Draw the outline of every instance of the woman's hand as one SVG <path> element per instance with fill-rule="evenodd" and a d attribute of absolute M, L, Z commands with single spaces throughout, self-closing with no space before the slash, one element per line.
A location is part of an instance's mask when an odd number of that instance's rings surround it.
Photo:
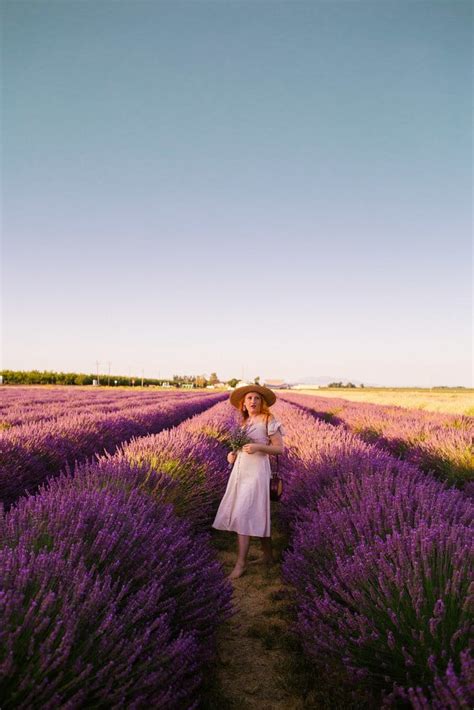
<path fill-rule="evenodd" d="M 229 464 L 234 464 L 235 460 L 236 460 L 237 456 L 236 452 L 232 452 L 232 451 L 227 454 L 227 460 Z"/>
<path fill-rule="evenodd" d="M 242 450 L 246 453 L 252 454 L 256 452 L 260 451 L 260 445 L 258 444 L 252 443 L 248 443 L 243 446 Z"/>

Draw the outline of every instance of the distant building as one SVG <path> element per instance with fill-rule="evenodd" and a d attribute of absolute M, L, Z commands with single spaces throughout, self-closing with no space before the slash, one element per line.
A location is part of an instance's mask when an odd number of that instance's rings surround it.
<path fill-rule="evenodd" d="M 288 383 L 283 380 L 275 380 L 271 379 L 273 380 L 267 380 L 264 382 L 264 386 L 268 387 L 271 389 L 287 389 L 291 387 Z"/>
<path fill-rule="evenodd" d="M 303 390 L 303 389 L 307 390 L 308 389 L 319 389 L 320 385 L 313 384 L 309 384 L 300 383 L 292 385 L 292 389 L 299 389 Z"/>
<path fill-rule="evenodd" d="M 267 380 L 263 383 L 258 383 L 271 389 L 287 389 L 292 386 L 283 380 Z M 254 382 L 239 381 L 234 388 L 238 388 L 255 384 Z M 233 389 L 232 387 L 228 389 Z"/>
<path fill-rule="evenodd" d="M 236 384 L 235 388 L 244 387 L 242 386 L 247 386 L 252 383 L 249 383 L 244 381 L 240 381 Z"/>

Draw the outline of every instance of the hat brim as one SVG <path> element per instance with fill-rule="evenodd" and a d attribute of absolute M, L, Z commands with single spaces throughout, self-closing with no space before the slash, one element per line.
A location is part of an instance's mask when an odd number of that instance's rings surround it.
<path fill-rule="evenodd" d="M 237 388 L 230 394 L 230 402 L 234 407 L 238 407 L 241 400 L 249 392 L 257 392 L 262 396 L 268 406 L 273 405 L 276 400 L 276 394 L 270 389 L 261 385 L 248 385 Z"/>

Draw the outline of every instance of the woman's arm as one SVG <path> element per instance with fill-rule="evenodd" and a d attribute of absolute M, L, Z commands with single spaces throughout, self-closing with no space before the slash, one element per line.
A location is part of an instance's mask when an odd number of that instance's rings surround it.
<path fill-rule="evenodd" d="M 270 445 L 259 444 L 255 443 L 247 444 L 241 449 L 247 453 L 252 453 L 259 452 L 271 454 L 282 454 L 284 450 L 283 439 L 282 434 L 278 431 L 274 434 L 269 436 L 271 443 Z"/>

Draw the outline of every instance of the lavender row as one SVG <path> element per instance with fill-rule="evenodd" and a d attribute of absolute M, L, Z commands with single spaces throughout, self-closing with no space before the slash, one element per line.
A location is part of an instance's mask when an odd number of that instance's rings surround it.
<path fill-rule="evenodd" d="M 161 398 L 158 404 L 148 404 L 141 408 L 119 413 L 81 415 L 73 414 L 54 421 L 16 427 L 0 433 L 0 500 L 8 507 L 22 495 L 35 491 L 40 483 L 54 475 L 67 465 L 107 451 L 111 452 L 121 442 L 174 426 L 183 420 L 209 407 L 226 395 L 214 394 L 203 394 L 189 398 Z"/>
<path fill-rule="evenodd" d="M 229 474 L 226 456 L 229 449 L 226 444 L 229 432 L 236 422 L 235 412 L 228 402 L 221 402 L 202 413 L 187 419 L 178 426 L 155 435 L 135 439 L 119 448 L 113 459 L 144 467 L 147 470 L 164 475 L 173 480 L 174 488 L 168 488 L 167 498 L 178 515 L 191 521 L 195 529 L 209 531 L 220 501 L 225 491 Z"/>
<path fill-rule="evenodd" d="M 308 395 L 284 394 L 285 400 L 298 405 L 312 412 L 317 418 L 335 425 L 340 425 L 356 434 L 369 443 L 373 443 L 394 455 L 410 462 L 426 471 L 433 471 L 442 478 L 451 482 L 461 484 L 472 480 L 474 469 L 474 418 L 466 416 L 424 412 L 392 406 L 385 406 L 363 403 L 354 403 L 341 399 L 332 399 Z"/>
<path fill-rule="evenodd" d="M 112 387 L 114 388 L 102 387 L 59 385 L 9 385 L 2 387 L 2 401 L 0 405 L 0 411 L 17 403 L 29 403 L 33 406 L 40 406 L 52 401 L 63 402 L 69 400 L 100 400 L 107 401 L 119 398 L 127 399 L 138 398 L 145 396 L 160 396 L 161 394 L 170 395 L 174 394 L 178 396 L 195 392 L 197 390 L 187 390 L 148 388 Z"/>
<path fill-rule="evenodd" d="M 199 707 L 199 688 L 215 652 L 215 635 L 219 624 L 232 613 L 231 588 L 211 550 L 208 531 L 212 513 L 226 485 L 225 440 L 229 406 L 220 404 L 174 429 L 131 442 L 114 455 L 80 465 L 43 486 L 37 496 L 23 499 L 1 519 L 0 538 L 5 542 L 0 557 L 5 594 L 1 597 L 0 656 L 3 660 L 0 689 L 4 708 L 57 707 L 79 708 L 84 706 L 142 708 L 148 706 L 175 709 Z"/>
<path fill-rule="evenodd" d="M 387 492 L 388 502 L 384 501 L 385 509 L 376 496 L 376 503 L 368 506 L 375 520 L 379 520 L 380 510 L 389 513 L 400 474 L 405 472 L 408 482 L 415 476 L 419 476 L 419 482 L 432 486 L 438 506 L 438 514 L 433 498 L 427 498 L 425 507 L 415 504 L 410 510 L 403 532 L 421 529 L 420 521 L 425 521 L 429 511 L 433 518 L 427 520 L 427 530 L 434 528 L 437 516 L 441 510 L 454 519 L 463 530 L 471 519 L 472 511 L 457 491 L 449 491 L 428 476 L 423 476 L 413 467 L 394 460 L 386 454 L 362 443 L 348 432 L 318 423 L 311 417 L 289 405 L 278 404 L 277 413 L 285 423 L 287 432 L 286 441 L 288 448 L 281 465 L 288 485 L 283 503 L 284 517 L 294 537 L 301 525 L 303 543 L 308 531 L 305 527 L 311 522 L 308 516 L 315 511 L 319 500 L 332 500 L 332 487 L 340 478 L 342 489 L 336 499 L 341 501 L 341 508 L 350 510 L 353 505 L 352 497 L 344 498 L 346 487 L 342 478 L 345 472 L 352 469 L 355 481 L 355 489 L 364 501 L 369 501 L 366 493 L 384 471 L 393 478 L 381 479 L 380 491 Z M 82 467 L 82 475 L 77 468 L 75 478 L 58 481 L 50 485 L 61 490 L 67 485 L 88 491 L 98 489 L 123 493 L 128 487 L 122 474 L 129 467 L 137 466 L 132 477 L 134 489 L 157 505 L 173 502 L 180 515 L 186 516 L 198 527 L 209 525 L 216 503 L 221 497 L 226 480 L 224 464 L 226 450 L 222 443 L 225 439 L 226 432 L 233 420 L 228 405 L 221 404 L 204 413 L 185 422 L 173 432 L 164 432 L 158 436 L 132 442 L 110 460 L 104 459 L 95 465 L 99 468 Z M 420 686 L 392 685 L 390 692 L 406 696 L 413 704 L 426 702 L 425 691 L 433 702 L 445 702 L 444 707 L 449 707 L 445 699 L 452 697 L 458 702 L 466 692 L 467 676 L 469 669 L 469 659 L 464 651 L 460 649 L 458 658 L 454 657 L 448 661 L 444 657 L 445 671 L 435 675 L 431 691 L 426 687 L 430 680 Z M 321 663 L 321 648 L 310 648 L 310 642 L 315 637 L 314 628 L 319 619 L 310 603 L 309 608 L 309 621 L 305 619 L 306 627 L 299 631 L 301 637 L 307 641 L 307 650 L 317 663 Z M 317 587 L 320 581 L 318 560 L 312 566 L 309 562 L 305 589 L 298 588 L 298 574 L 296 573 L 296 596 L 301 592 L 299 601 L 303 599 L 313 584 L 320 596 L 321 592 Z M 388 515 L 388 522 L 382 514 L 382 530 L 379 534 L 387 540 L 391 538 L 390 530 L 402 521 L 406 510 L 399 506 L 393 506 L 393 514 Z M 361 544 L 359 539 L 352 540 L 335 527 L 325 539 L 326 543 L 348 538 L 349 551 L 345 553 L 354 556 Z M 347 672 L 353 674 L 358 683 L 362 682 L 367 659 L 347 662 Z M 336 636 L 337 643 L 325 652 L 327 658 L 334 653 L 334 649 L 345 649 L 340 636 Z M 193 496 L 192 482 L 196 477 L 201 487 L 200 495 Z M 463 577 L 457 589 L 453 584 L 454 603 L 462 592 Z M 364 467 L 367 474 L 365 485 L 359 486 L 359 473 Z M 379 687 L 370 672 L 364 680 L 372 687 Z M 436 629 L 437 619 L 442 611 L 442 605 L 438 604 L 434 621 L 430 625 Z M 465 569 L 466 558 L 458 555 L 457 562 L 458 568 Z M 333 558 L 330 553 L 326 575 L 330 575 L 333 570 Z M 400 638 L 394 636 L 387 639 L 388 647 L 396 645 Z M 462 630 L 456 639 L 464 649 L 465 637 Z M 437 498 L 440 491 L 450 493 L 450 500 Z M 452 558 L 458 539 L 451 541 L 449 551 Z M 387 702 L 391 702 L 386 689 L 386 678 L 380 692 L 385 694 Z M 360 521 L 357 517 L 347 527 L 352 531 Z M 374 560 L 364 557 L 365 565 L 372 563 L 372 578 L 374 574 Z M 328 519 L 336 519 L 338 510 L 336 506 L 335 513 L 329 512 Z M 188 698 L 196 697 L 196 688 L 189 690 Z M 374 520 L 365 528 L 372 535 Z M 408 506 L 409 494 L 399 498 L 400 504 L 405 498 Z M 435 537 L 434 549 L 440 546 L 440 539 Z M 376 659 L 372 665 L 377 669 L 381 659 Z M 403 662 L 411 662 L 411 658 L 406 658 L 402 650 Z M 134 707 L 129 696 L 124 702 Z M 200 504 L 207 500 L 207 505 L 201 511 Z M 382 643 L 382 659 L 387 651 Z M 436 667 L 436 660 L 431 659 L 431 668 Z M 185 700 L 180 700 L 182 708 L 187 706 Z M 416 549 L 416 540 L 408 549 Z M 373 610 L 369 603 L 368 619 Z M 173 691 L 167 690 L 168 696 L 173 698 Z M 318 550 L 312 541 L 309 548 Z M 359 560 L 357 570 L 364 569 Z M 342 556 L 344 552 L 338 549 L 337 556 Z M 436 583 L 437 569 L 432 574 Z M 332 614 L 331 619 L 338 619 L 337 614 Z M 32 520 L 37 520 L 39 516 L 32 515 Z M 191 687 L 184 682 L 183 688 Z M 298 623 L 305 617 L 299 616 Z M 166 686 L 166 679 L 161 681 Z M 322 583 L 324 591 L 325 578 Z"/>
<path fill-rule="evenodd" d="M 8 389 L 9 398 L 3 397 L 4 401 L 0 408 L 0 430 L 22 425 L 59 418 L 72 413 L 87 414 L 99 412 L 109 413 L 141 407 L 146 404 L 159 404 L 162 399 L 169 400 L 181 398 L 190 398 L 203 395 L 200 393 L 184 391 L 171 392 L 167 391 L 135 392 L 122 391 L 80 390 L 74 387 L 53 390 L 42 391 L 38 394 L 26 387 L 16 389 L 13 393 Z"/>
<path fill-rule="evenodd" d="M 335 559 L 349 558 L 363 545 L 372 547 L 374 539 L 388 540 L 397 533 L 404 542 L 416 529 L 421 536 L 424 528 L 437 530 L 431 549 L 435 557 L 442 552 L 445 565 L 454 559 L 454 569 L 450 568 L 452 588 L 446 592 L 458 613 L 446 623 L 455 625 L 449 642 L 455 645 L 452 656 L 448 658 L 448 640 L 444 629 L 438 631 L 439 658 L 435 660 L 424 645 L 418 658 L 418 671 L 425 668 L 427 658 L 432 667 L 419 686 L 411 682 L 415 676 L 407 674 L 404 665 L 398 681 L 385 674 L 381 685 L 375 674 L 367 673 L 362 659 L 352 666 L 346 661 L 346 671 L 359 687 L 365 681 L 372 693 L 377 692 L 384 697 L 387 704 L 396 703 L 395 697 L 409 699 L 414 704 L 423 702 L 424 693 L 441 707 L 449 695 L 454 697 L 454 703 L 464 702 L 469 697 L 468 677 L 470 662 L 466 651 L 468 638 L 466 597 L 469 575 L 469 559 L 464 544 L 472 531 L 473 507 L 459 491 L 451 490 L 412 465 L 395 459 L 385 452 L 365 443 L 349 432 L 315 421 L 313 417 L 279 401 L 275 412 L 285 423 L 287 448 L 280 464 L 288 486 L 281 505 L 282 517 L 294 537 L 300 534 L 296 547 L 307 550 L 311 560 L 307 576 L 301 575 L 300 585 L 305 590 L 314 585 L 320 572 L 331 570 Z M 201 493 L 201 500 L 209 499 L 209 511 L 201 522 L 210 521 L 224 489 L 226 478 L 220 465 L 225 454 L 222 444 L 231 425 L 235 424 L 235 416 L 226 403 L 186 422 L 177 429 L 195 436 L 208 438 L 208 443 L 203 442 L 203 456 L 210 442 L 218 443 L 214 450 L 218 484 L 212 493 L 207 482 L 207 496 Z M 307 652 L 315 638 L 322 638 L 323 642 L 312 657 L 330 657 L 331 648 L 341 648 L 341 638 L 332 639 L 324 650 L 324 635 L 315 634 L 314 619 L 310 617 L 309 627 L 297 599 L 301 611 L 297 623 L 304 619 L 305 628 L 297 627 L 298 636 L 308 639 Z M 389 641 L 407 663 L 403 652 L 417 645 L 411 626 L 402 624 L 400 634 Z M 314 511 L 319 500 L 328 502 L 326 525 L 317 547 L 311 534 L 311 526 L 320 514 Z M 418 623 L 437 628 L 430 616 L 441 594 L 434 601 L 427 593 Z M 444 551 L 442 541 L 446 530 L 440 532 L 439 523 L 445 520 L 462 532 Z M 427 587 L 446 591 L 444 570 L 434 566 Z M 402 579 L 401 585 L 408 595 L 408 619 L 413 611 L 409 594 L 410 580 Z M 371 620 L 373 611 L 370 598 L 366 617 Z M 325 569 L 322 563 L 323 552 L 330 559 Z M 167 465 L 173 470 L 173 456 L 167 459 Z M 368 507 L 357 510 L 356 500 Z M 348 514 L 345 523 L 341 518 L 341 511 Z M 339 613 L 343 617 L 346 612 L 342 603 Z M 377 657 L 372 665 L 385 664 Z M 375 570 L 373 565 L 368 575 L 373 578 Z M 387 650 L 382 642 L 382 660 Z M 287 581 L 295 582 L 290 571 Z M 328 540 L 335 542 L 332 552 Z M 352 627 L 348 639 L 354 639 Z M 312 558 L 314 550 L 322 553 Z M 146 440 L 141 440 L 142 451 Z M 423 638 L 423 627 L 418 631 Z M 413 540 L 411 549 L 417 549 Z"/>
<path fill-rule="evenodd" d="M 287 449 L 280 465 L 286 482 L 279 513 L 291 539 L 282 568 L 284 579 L 292 585 L 297 614 L 295 629 L 309 658 L 321 672 L 333 672 L 335 663 L 352 688 L 365 689 L 369 698 L 390 707 L 405 702 L 416 708 L 469 708 L 474 700 L 473 665 L 469 655 L 470 619 L 472 612 L 472 534 L 474 506 L 459 490 L 452 489 L 409 463 L 398 460 L 381 449 L 365 443 L 345 429 L 316 420 L 307 412 L 280 400 L 275 409 L 285 426 Z"/>

